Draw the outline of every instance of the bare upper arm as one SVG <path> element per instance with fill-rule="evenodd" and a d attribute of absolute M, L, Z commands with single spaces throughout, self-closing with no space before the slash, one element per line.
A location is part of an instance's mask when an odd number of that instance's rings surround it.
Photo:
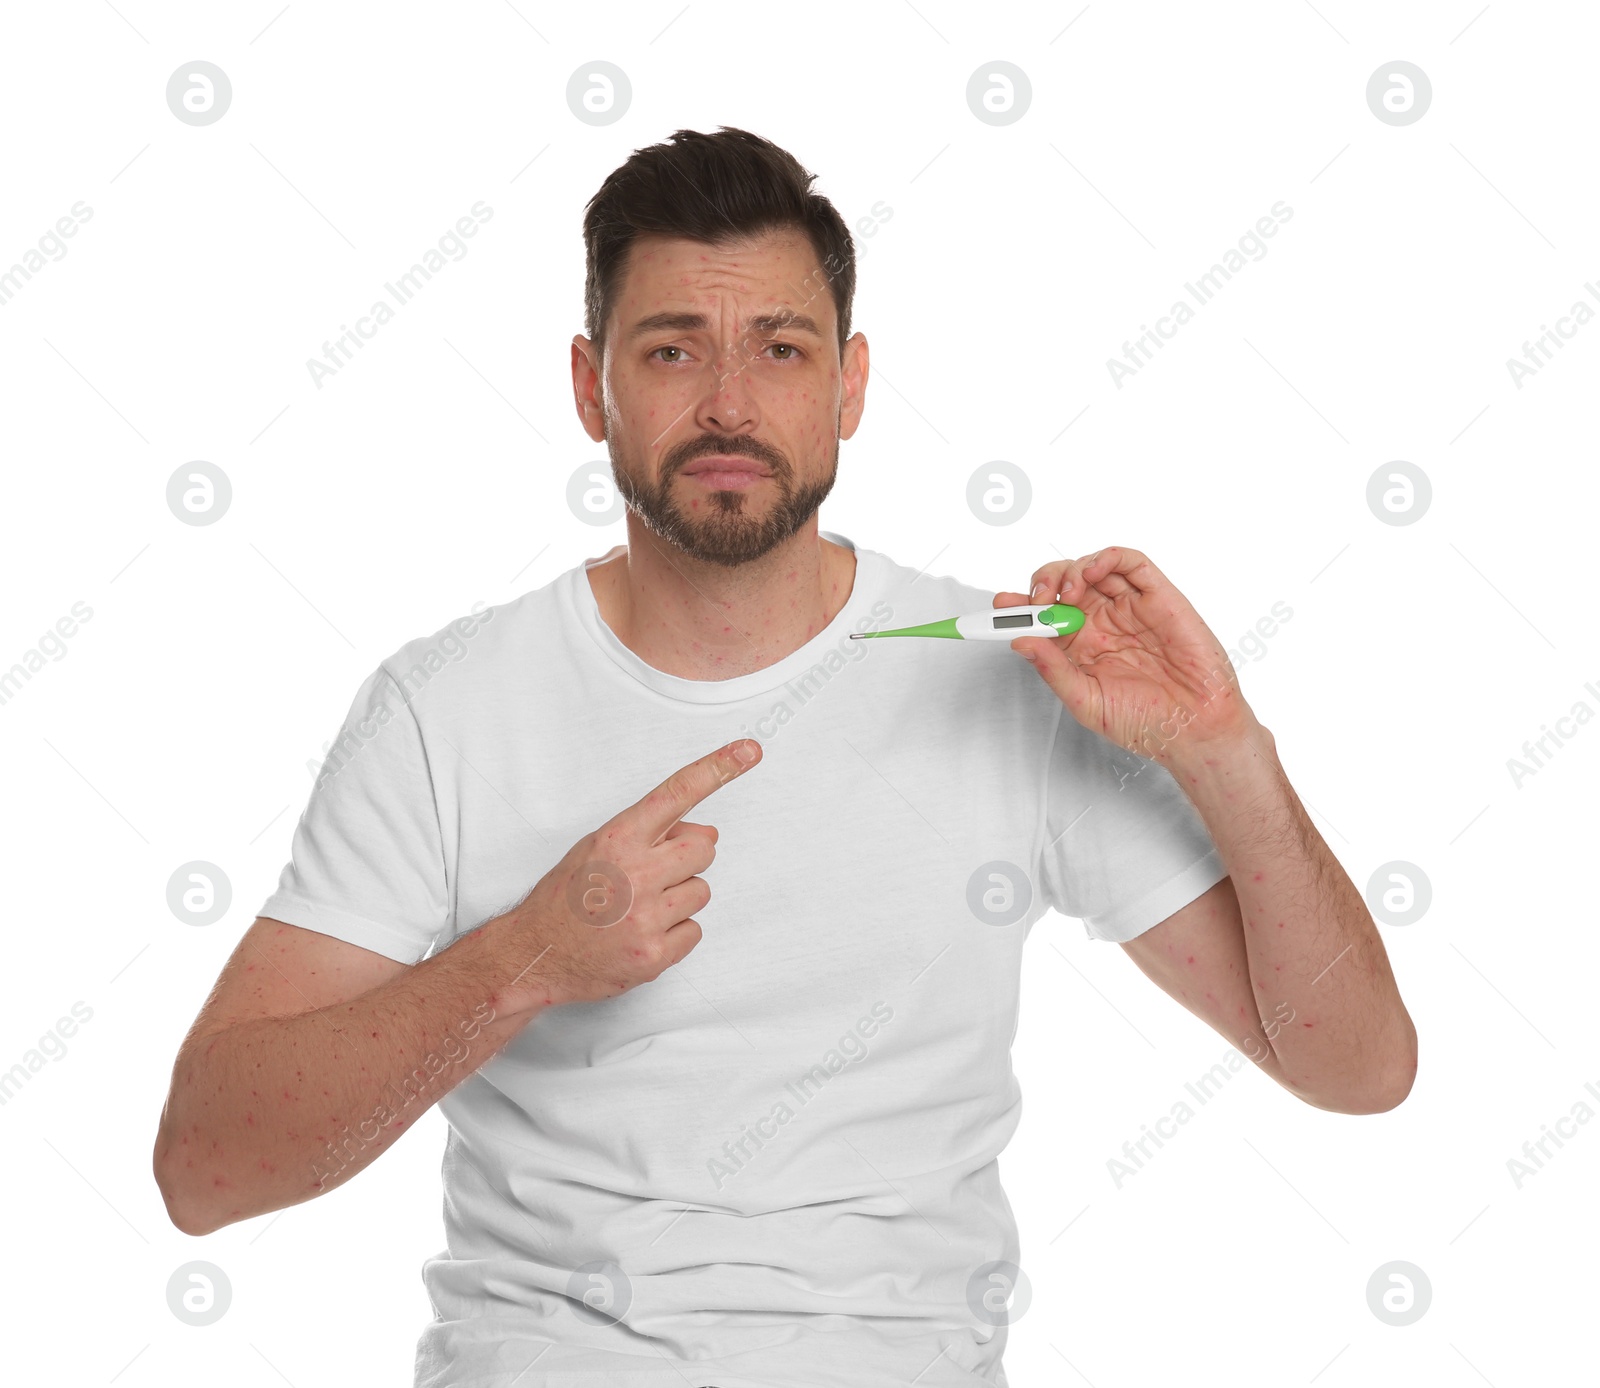
<path fill-rule="evenodd" d="M 241 1022 L 267 1017 L 296 1015 L 355 998 L 384 984 L 412 966 L 336 938 L 270 918 L 258 917 L 246 932 L 223 967 L 190 1032 L 190 1041 Z"/>
<path fill-rule="evenodd" d="M 1283 1085 L 1284 1076 L 1263 1029 L 1256 992 L 1250 981 L 1241 910 L 1231 877 L 1225 877 L 1160 923 L 1121 946 L 1143 973 Z"/>

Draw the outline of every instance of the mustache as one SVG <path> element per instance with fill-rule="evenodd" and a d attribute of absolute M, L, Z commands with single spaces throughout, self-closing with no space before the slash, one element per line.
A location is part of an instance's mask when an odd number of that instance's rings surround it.
<path fill-rule="evenodd" d="M 745 457 L 764 465 L 778 478 L 787 476 L 791 470 L 787 460 L 779 451 L 759 441 L 743 436 L 719 439 L 709 435 L 686 443 L 673 451 L 664 462 L 663 476 L 668 477 L 680 471 L 691 462 L 701 457 L 718 455 L 734 457 Z"/>

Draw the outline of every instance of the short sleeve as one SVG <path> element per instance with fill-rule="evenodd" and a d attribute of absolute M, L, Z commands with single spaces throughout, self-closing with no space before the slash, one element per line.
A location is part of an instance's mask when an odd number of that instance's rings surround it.
<path fill-rule="evenodd" d="M 419 725 L 399 686 L 381 665 L 359 688 L 337 738 L 329 749 L 292 839 L 291 859 L 258 914 L 325 934 L 412 965 L 421 960 L 450 924 L 444 853 L 432 780 Z"/>
<path fill-rule="evenodd" d="M 1051 751 L 1047 785 L 1045 841 L 1040 868 L 1042 892 L 1051 907 L 1083 921 L 1088 937 L 1124 943 L 1157 925 L 1228 874 L 1203 820 L 1173 776 L 1159 763 L 1122 748 L 1078 723 L 1063 706 Z"/>

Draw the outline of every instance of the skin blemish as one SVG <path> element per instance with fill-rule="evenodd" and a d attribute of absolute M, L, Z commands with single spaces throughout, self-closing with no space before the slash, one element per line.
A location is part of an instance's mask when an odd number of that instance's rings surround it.
<path fill-rule="evenodd" d="M 1195 964 L 1195 956 L 1188 956 L 1186 961 L 1190 964 Z"/>
<path fill-rule="evenodd" d="M 1264 873 L 1258 871 L 1254 876 L 1253 880 L 1258 882 L 1264 880 Z"/>

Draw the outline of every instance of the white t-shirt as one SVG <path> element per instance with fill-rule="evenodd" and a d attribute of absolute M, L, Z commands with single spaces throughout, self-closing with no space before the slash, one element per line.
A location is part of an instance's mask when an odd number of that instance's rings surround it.
<path fill-rule="evenodd" d="M 611 1000 L 552 1007 L 439 1103 L 450 1127 L 443 1168 L 446 1249 L 422 1266 L 436 1315 L 417 1345 L 417 1388 L 628 1385 L 640 1388 L 816 1388 L 820 1385 L 1004 1386 L 1005 1303 L 1022 1253 L 996 1162 L 1020 1120 L 1020 1092 L 1011 1067 L 1024 939 L 1049 906 L 1082 920 L 1090 936 L 1124 942 L 1163 920 L 1226 875 L 1203 821 L 1167 770 L 1080 727 L 1034 670 L 1001 642 L 847 639 L 850 631 L 911 625 L 992 606 L 992 592 L 917 571 L 825 531 L 858 554 L 852 594 L 831 624 L 768 669 L 716 682 L 673 677 L 642 662 L 603 623 L 583 564 L 535 590 L 403 646 L 363 683 L 293 837 L 292 860 L 259 912 L 413 964 L 511 906 L 580 839 L 688 762 L 742 735 L 763 743 L 762 762 L 716 791 L 687 816 L 720 831 L 700 945 L 656 980 Z"/>

